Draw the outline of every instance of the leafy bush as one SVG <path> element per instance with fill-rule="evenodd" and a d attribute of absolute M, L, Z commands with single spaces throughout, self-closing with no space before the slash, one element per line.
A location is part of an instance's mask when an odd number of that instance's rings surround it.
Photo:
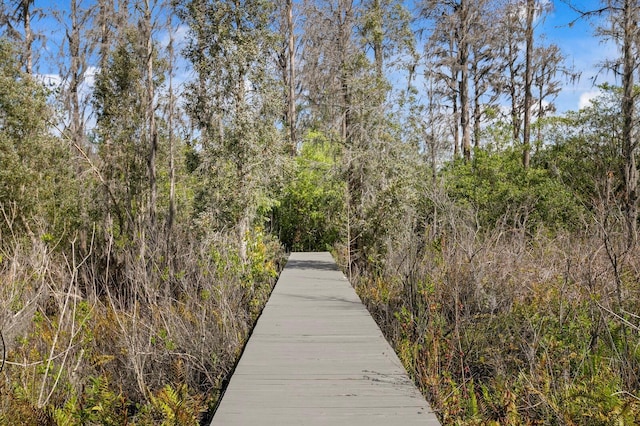
<path fill-rule="evenodd" d="M 322 134 L 311 131 L 302 145 L 301 154 L 297 157 L 293 176 L 286 187 L 276 212 L 278 232 L 280 239 L 288 250 L 301 251 L 328 250 L 339 239 L 343 221 L 343 207 L 344 183 L 337 177 L 336 163 L 339 152 L 338 147 L 326 140 Z"/>
<path fill-rule="evenodd" d="M 585 209 L 568 189 L 546 169 L 533 167 L 525 170 L 522 166 L 519 151 L 510 148 L 500 152 L 491 152 L 477 148 L 472 162 L 455 161 L 443 172 L 449 194 L 458 202 L 469 205 L 476 211 L 478 223 L 482 228 L 491 229 L 504 220 L 511 226 L 532 232 L 541 227 L 552 229 L 574 229 L 582 224 L 581 219 Z"/>
<path fill-rule="evenodd" d="M 48 93 L 43 84 L 20 70 L 15 49 L 5 39 L 0 39 L 0 219 L 0 243 L 34 233 L 42 228 L 42 237 L 56 243 L 69 240 L 69 230 L 78 224 L 78 182 L 74 180 L 70 151 L 67 143 L 49 132 L 54 113 L 47 102 Z"/>

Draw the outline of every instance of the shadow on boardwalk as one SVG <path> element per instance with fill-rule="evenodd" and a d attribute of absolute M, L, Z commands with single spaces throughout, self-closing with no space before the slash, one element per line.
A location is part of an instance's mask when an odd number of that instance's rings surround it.
<path fill-rule="evenodd" d="M 291 259 L 286 263 L 286 268 L 290 269 L 305 270 L 313 270 L 336 271 L 340 271 L 336 263 L 318 260 L 297 260 Z"/>
<path fill-rule="evenodd" d="M 336 302 L 355 305 L 355 307 L 360 308 L 363 303 L 358 299 L 348 299 L 343 297 L 321 296 L 302 295 L 298 294 L 288 293 L 280 293 L 284 296 L 294 298 L 301 300 L 311 301 L 328 302 Z"/>

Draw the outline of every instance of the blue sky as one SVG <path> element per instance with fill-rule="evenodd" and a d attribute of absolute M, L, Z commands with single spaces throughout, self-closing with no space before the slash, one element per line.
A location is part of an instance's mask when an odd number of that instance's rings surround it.
<path fill-rule="evenodd" d="M 606 82 L 615 83 L 613 75 L 601 69 L 600 64 L 606 59 L 613 59 L 617 54 L 617 48 L 610 43 L 606 43 L 593 36 L 596 21 L 576 20 L 578 16 L 563 0 L 546 0 L 553 4 L 553 9 L 538 25 L 537 32 L 539 36 L 544 34 L 544 43 L 553 43 L 559 46 L 566 57 L 567 65 L 572 66 L 581 73 L 581 79 L 576 83 L 564 82 L 562 91 L 554 102 L 559 113 L 577 109 L 588 104 L 588 99 L 598 94 L 596 85 Z M 39 72 L 47 74 L 55 72 L 47 62 L 59 56 L 59 48 L 63 32 L 58 24 L 54 23 L 53 18 L 44 18 L 34 23 L 44 34 L 47 39 L 46 50 L 42 52 L 39 65 Z M 36 7 L 42 8 L 45 15 L 49 15 L 52 8 L 59 9 L 67 9 L 68 0 L 54 0 L 48 1 L 36 0 Z M 585 10 L 595 9 L 601 4 L 601 0 L 570 0 L 576 5 Z M 180 70 L 182 79 L 187 78 L 187 70 Z M 82 4 L 87 5 L 93 3 L 93 0 L 83 0 Z M 184 31 L 177 35 L 180 40 L 185 36 Z M 415 0 L 408 0 L 406 2 L 415 4 Z M 90 74 L 96 70 L 91 68 Z M 87 80 L 91 81 L 91 74 Z M 570 27 L 571 22 L 575 23 Z"/>
<path fill-rule="evenodd" d="M 588 100 L 598 93 L 597 85 L 607 82 L 615 83 L 614 77 L 611 73 L 601 69 L 602 62 L 606 59 L 614 59 L 617 55 L 617 50 L 614 44 L 605 42 L 594 36 L 594 32 L 597 21 L 575 20 L 579 16 L 561 0 L 553 0 L 553 9 L 539 26 L 539 34 L 546 34 L 546 43 L 553 43 L 559 46 L 567 59 L 567 65 L 572 66 L 582 74 L 580 79 L 576 84 L 565 83 L 561 92 L 555 102 L 558 112 L 562 113 L 570 110 L 576 110 L 588 104 Z M 592 10 L 602 6 L 600 0 L 572 0 L 574 4 L 584 10 Z M 575 21 L 570 28 L 568 24 Z"/>

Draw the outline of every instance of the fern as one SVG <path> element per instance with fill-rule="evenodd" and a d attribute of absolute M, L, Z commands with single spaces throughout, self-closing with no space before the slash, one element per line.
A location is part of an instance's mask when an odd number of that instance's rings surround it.
<path fill-rule="evenodd" d="M 200 415 L 205 409 L 200 399 L 189 395 L 188 388 L 185 384 L 183 384 L 176 388 L 166 384 L 155 396 L 151 395 L 151 407 L 152 411 L 157 413 L 159 418 L 155 419 L 161 421 L 161 426 L 183 426 L 198 425 Z"/>

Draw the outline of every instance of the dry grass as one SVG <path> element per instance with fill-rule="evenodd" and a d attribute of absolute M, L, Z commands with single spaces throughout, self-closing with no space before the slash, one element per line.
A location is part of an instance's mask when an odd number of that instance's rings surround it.
<path fill-rule="evenodd" d="M 390 240 L 383 272 L 363 272 L 354 282 L 359 293 L 395 347 L 399 355 L 446 424 L 636 424 L 640 419 L 640 279 L 640 249 L 627 247 L 621 233 L 616 233 L 613 221 L 606 228 L 595 222 L 581 234 L 539 231 L 533 235 L 501 224 L 490 230 L 479 231 L 470 213 L 446 204 L 439 214 L 426 218 L 421 236 L 414 232 L 415 224 L 408 220 L 407 230 L 399 230 L 400 238 Z"/>
<path fill-rule="evenodd" d="M 95 237 L 83 256 L 75 245 L 69 250 L 62 250 L 42 238 L 19 244 L 6 244 L 0 256 L 0 328 L 7 343 L 6 367 L 0 375 L 0 391 L 4 396 L 0 405 L 0 423 L 13 424 L 18 421 L 42 424 L 150 424 L 172 418 L 181 418 L 181 424 L 196 424 L 214 401 L 223 381 L 233 367 L 255 318 L 274 284 L 282 254 L 278 245 L 258 230 L 248 236 L 251 249 L 246 263 L 239 258 L 237 240 L 224 234 L 210 234 L 206 242 L 189 240 L 181 235 L 171 250 L 148 244 L 142 257 L 139 244 L 121 248 L 110 237 L 99 246 Z"/>

